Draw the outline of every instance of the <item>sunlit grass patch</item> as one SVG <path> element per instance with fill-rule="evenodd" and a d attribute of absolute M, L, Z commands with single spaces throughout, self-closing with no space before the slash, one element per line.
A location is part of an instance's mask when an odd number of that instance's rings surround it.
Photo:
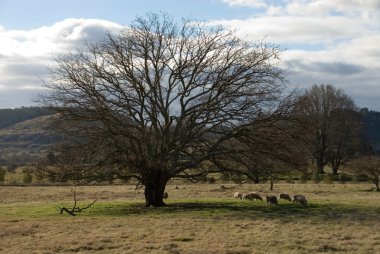
<path fill-rule="evenodd" d="M 375 205 L 362 206 L 357 204 L 345 204 L 326 202 L 319 202 L 311 203 L 306 206 L 290 203 L 281 203 L 277 206 L 272 205 L 268 205 L 264 202 L 256 201 L 248 201 L 216 199 L 198 200 L 179 200 L 167 202 L 167 206 L 158 208 L 150 207 L 145 207 L 143 202 L 121 201 L 98 201 L 92 207 L 76 215 L 82 217 L 117 217 L 140 216 L 173 216 L 206 217 L 219 216 L 230 217 L 237 220 L 242 219 L 256 219 L 261 218 L 274 219 L 287 222 L 292 219 L 311 219 L 317 222 L 322 221 L 342 219 L 349 219 L 365 221 L 370 221 L 380 215 L 380 207 Z M 59 207 L 65 207 L 70 208 L 73 204 L 69 202 L 58 203 L 34 202 L 27 203 L 0 204 L 0 217 L 36 218 L 41 217 L 60 217 L 71 216 L 66 213 L 60 214 Z M 89 201 L 81 201 L 77 204 L 84 207 Z"/>
<path fill-rule="evenodd" d="M 42 203 L 38 202 L 31 202 L 29 203 L 0 204 L 0 218 L 3 217 L 15 217 L 19 218 L 36 217 L 48 217 L 55 216 L 58 214 L 57 210 L 54 206 L 53 204 Z"/>

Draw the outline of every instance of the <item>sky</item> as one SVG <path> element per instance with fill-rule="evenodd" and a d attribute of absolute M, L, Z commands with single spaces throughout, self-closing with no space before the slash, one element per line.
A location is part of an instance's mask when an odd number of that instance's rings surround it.
<path fill-rule="evenodd" d="M 80 47 L 84 41 L 95 41 L 101 39 L 107 31 L 117 33 L 122 27 L 127 26 L 138 16 L 143 16 L 149 12 L 167 12 L 177 20 L 188 17 L 213 24 L 220 24 L 229 29 L 237 29 L 237 34 L 247 41 L 265 41 L 279 46 L 282 50 L 280 67 L 284 70 L 291 85 L 297 88 L 308 88 L 315 84 L 330 84 L 342 89 L 353 98 L 358 106 L 380 111 L 380 0 L 194 0 L 38 0 L 0 0 L 0 108 L 11 108 L 36 105 L 36 96 L 44 91 L 42 84 L 49 79 L 49 69 L 54 67 L 54 57 Z"/>

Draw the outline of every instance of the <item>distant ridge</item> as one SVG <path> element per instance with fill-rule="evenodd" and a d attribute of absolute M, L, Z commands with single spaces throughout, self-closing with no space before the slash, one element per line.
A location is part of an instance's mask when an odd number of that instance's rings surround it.
<path fill-rule="evenodd" d="M 51 113 L 47 108 L 37 107 L 20 107 L 22 108 L 10 109 L 0 109 L 0 129 L 6 128 L 11 126 L 17 123 L 21 122 L 41 116 L 51 114 Z"/>
<path fill-rule="evenodd" d="M 62 140 L 61 136 L 51 133 L 49 126 L 55 115 L 44 115 L 36 117 L 29 115 L 30 119 L 14 124 L 5 128 L 0 128 L 0 165 L 13 165 L 18 166 L 27 164 L 45 156 L 51 150 L 51 146 Z"/>

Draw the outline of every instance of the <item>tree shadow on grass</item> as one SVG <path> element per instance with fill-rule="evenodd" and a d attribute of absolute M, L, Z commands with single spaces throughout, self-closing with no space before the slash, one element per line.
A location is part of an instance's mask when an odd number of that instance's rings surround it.
<path fill-rule="evenodd" d="M 129 216 L 164 216 L 162 217 L 173 216 L 202 217 L 226 217 L 237 220 L 246 219 L 256 220 L 261 218 L 268 219 L 275 219 L 287 222 L 292 219 L 308 219 L 325 221 L 341 219 L 348 219 L 353 221 L 368 222 L 376 220 L 380 217 L 380 207 L 363 207 L 355 205 L 347 205 L 334 203 L 324 204 L 309 204 L 306 206 L 290 203 L 282 203 L 277 206 L 268 205 L 263 202 L 248 202 L 204 201 L 191 201 L 187 202 L 173 202 L 164 207 L 156 208 L 146 208 L 142 203 L 122 204 L 114 205 L 112 204 L 96 209 L 92 215 Z"/>

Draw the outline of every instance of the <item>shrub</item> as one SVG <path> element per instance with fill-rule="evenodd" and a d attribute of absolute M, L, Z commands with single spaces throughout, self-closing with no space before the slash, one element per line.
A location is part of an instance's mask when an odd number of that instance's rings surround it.
<path fill-rule="evenodd" d="M 341 183 L 345 183 L 346 182 L 351 181 L 353 180 L 352 176 L 349 175 L 344 173 L 341 173 L 339 176 L 339 180 Z"/>
<path fill-rule="evenodd" d="M 380 191 L 380 157 L 378 156 L 364 156 L 362 157 L 357 159 L 353 161 L 353 168 L 352 168 L 357 175 L 366 175 L 370 181 L 371 180 L 375 185 L 377 191 Z"/>
<path fill-rule="evenodd" d="M 292 172 L 288 172 L 287 174 L 283 174 L 283 176 L 281 179 L 279 176 L 278 180 L 285 180 L 286 183 L 291 183 L 291 184 L 295 183 L 295 180 L 299 180 L 299 176 L 297 173 L 296 175 Z"/>
<path fill-rule="evenodd" d="M 320 181 L 320 176 L 319 172 L 315 171 L 314 171 L 312 175 L 312 179 L 314 183 L 319 183 Z"/>
<path fill-rule="evenodd" d="M 211 184 L 216 182 L 216 179 L 215 178 L 211 176 L 212 177 L 208 177 L 207 180 L 207 182 Z"/>
<path fill-rule="evenodd" d="M 3 183 L 4 181 L 6 172 L 5 169 L 4 170 L 1 166 L 0 168 L 0 182 Z"/>
<path fill-rule="evenodd" d="M 229 182 L 231 179 L 229 175 L 227 174 L 222 174 L 221 179 L 223 182 Z"/>
<path fill-rule="evenodd" d="M 306 183 L 309 179 L 309 175 L 307 171 L 304 171 L 301 173 L 300 180 L 302 183 Z"/>
<path fill-rule="evenodd" d="M 354 181 L 357 182 L 367 182 L 369 181 L 369 177 L 367 175 L 363 174 L 356 174 L 354 177 Z"/>
<path fill-rule="evenodd" d="M 16 170 L 18 166 L 15 164 L 8 164 L 7 166 L 7 170 L 10 172 L 14 173 Z"/>
<path fill-rule="evenodd" d="M 333 181 L 339 181 L 339 175 L 338 174 L 334 175 L 336 174 L 332 174 L 332 177 Z"/>
<path fill-rule="evenodd" d="M 325 174 L 323 179 L 325 183 L 332 184 L 334 180 L 333 175 L 329 173 Z"/>
<path fill-rule="evenodd" d="M 289 178 L 287 180 L 286 178 L 286 183 L 293 184 L 295 183 L 295 181 Z"/>
<path fill-rule="evenodd" d="M 32 174 L 30 172 L 26 172 L 25 174 L 24 172 L 23 178 L 23 182 L 24 184 L 28 184 L 32 183 L 32 178 L 33 180 Z"/>

